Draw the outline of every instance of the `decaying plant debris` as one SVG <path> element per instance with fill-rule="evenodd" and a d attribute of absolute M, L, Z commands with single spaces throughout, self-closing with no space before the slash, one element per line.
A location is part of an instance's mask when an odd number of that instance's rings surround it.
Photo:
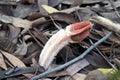
<path fill-rule="evenodd" d="M 119 75 L 120 61 L 120 21 L 120 16 L 119 12 L 120 6 L 120 0 L 1 0 L 0 3 L 0 80 L 58 80 L 110 80 L 118 80 L 120 79 Z"/>

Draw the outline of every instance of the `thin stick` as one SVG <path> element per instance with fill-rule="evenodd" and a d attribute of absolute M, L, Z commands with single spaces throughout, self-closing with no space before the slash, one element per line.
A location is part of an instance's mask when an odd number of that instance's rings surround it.
<path fill-rule="evenodd" d="M 50 17 L 53 23 L 58 30 L 63 29 L 57 25 L 51 16 Z"/>
<path fill-rule="evenodd" d="M 91 51 L 93 50 L 91 49 L 93 49 L 100 44 L 110 37 L 112 34 L 112 32 L 111 32 L 104 37 L 98 41 L 93 45 L 89 46 L 91 47 L 89 48 L 83 53 L 79 56 L 72 60 L 60 66 L 50 70 L 46 71 L 41 74 L 38 75 L 31 78 L 30 80 L 38 80 L 38 79 L 43 77 L 49 74 L 63 69 L 76 62 L 83 58 Z"/>

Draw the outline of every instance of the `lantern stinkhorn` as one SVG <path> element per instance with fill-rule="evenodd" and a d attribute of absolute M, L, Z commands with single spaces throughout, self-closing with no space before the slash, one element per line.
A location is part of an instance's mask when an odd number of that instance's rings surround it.
<path fill-rule="evenodd" d="M 43 68 L 48 69 L 49 66 L 52 62 L 54 58 L 57 54 L 63 47 L 69 43 L 77 43 L 81 41 L 87 37 L 89 35 L 90 31 L 90 30 L 93 25 L 91 22 L 87 21 L 83 22 L 79 22 L 74 24 L 69 25 L 64 29 L 62 29 L 60 30 L 49 39 L 41 52 L 40 56 L 39 61 L 40 66 L 45 67 Z"/>

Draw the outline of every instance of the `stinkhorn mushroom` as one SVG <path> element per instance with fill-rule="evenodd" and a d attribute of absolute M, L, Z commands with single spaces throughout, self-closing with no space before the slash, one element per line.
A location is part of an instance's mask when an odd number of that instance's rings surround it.
<path fill-rule="evenodd" d="M 89 35 L 90 31 L 90 30 L 93 25 L 91 22 L 87 21 L 83 22 L 81 22 L 73 24 L 72 24 L 68 26 L 64 29 L 59 30 L 59 31 L 50 38 L 46 44 L 41 52 L 40 56 L 39 61 L 40 66 L 44 67 L 45 70 L 48 69 L 49 66 L 52 62 L 54 58 L 57 54 L 63 47 L 69 43 L 77 43 L 81 41 L 87 37 Z"/>

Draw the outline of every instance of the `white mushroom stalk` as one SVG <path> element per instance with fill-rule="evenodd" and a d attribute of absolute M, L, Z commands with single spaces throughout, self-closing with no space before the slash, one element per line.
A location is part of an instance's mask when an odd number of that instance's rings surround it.
<path fill-rule="evenodd" d="M 61 49 L 70 42 L 71 43 L 76 43 L 81 41 L 89 35 L 90 30 L 92 26 L 93 25 L 89 22 L 87 21 L 85 22 L 81 22 L 73 24 L 72 24 L 68 26 L 64 29 L 59 30 L 59 31 L 50 38 L 44 47 L 40 55 L 39 62 L 40 66 L 44 67 L 45 70 L 47 70 L 50 65 L 54 59 L 54 58 Z"/>

